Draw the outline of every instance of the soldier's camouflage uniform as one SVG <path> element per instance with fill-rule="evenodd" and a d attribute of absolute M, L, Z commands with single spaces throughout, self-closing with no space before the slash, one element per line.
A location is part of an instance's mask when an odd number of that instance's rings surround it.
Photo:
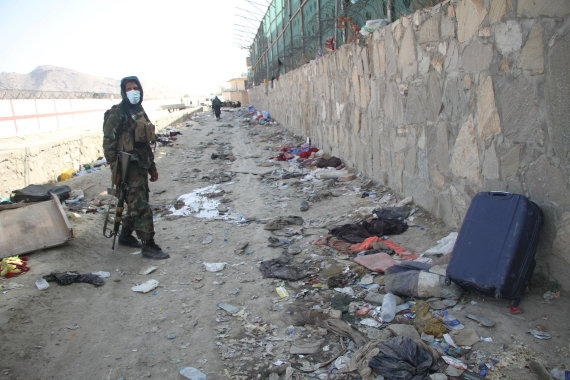
<path fill-rule="evenodd" d="M 116 171 L 121 171 L 117 167 L 117 161 L 118 153 L 122 151 L 131 154 L 127 178 L 128 187 L 126 199 L 127 207 L 127 212 L 122 221 L 123 229 L 127 231 L 136 231 L 138 238 L 144 242 L 152 240 L 154 236 L 153 216 L 149 201 L 149 191 L 148 176 L 150 172 L 156 170 L 153 153 L 149 142 L 135 142 L 135 128 L 144 124 L 148 126 L 150 122 L 142 106 L 137 107 L 130 116 L 131 120 L 127 122 L 129 116 L 121 105 L 116 105 L 108 111 L 108 115 L 105 119 L 103 127 L 104 138 L 103 143 L 104 154 L 107 161 L 111 166 L 114 179 Z M 142 94 L 142 88 L 137 80 Z M 154 135 L 154 125 L 151 131 Z M 128 102 L 123 94 L 123 98 Z"/>

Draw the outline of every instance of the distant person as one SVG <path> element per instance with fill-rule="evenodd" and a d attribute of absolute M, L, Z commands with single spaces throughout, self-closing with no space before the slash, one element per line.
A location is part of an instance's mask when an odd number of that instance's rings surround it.
<path fill-rule="evenodd" d="M 143 90 L 139 79 L 135 76 L 122 78 L 120 86 L 122 101 L 119 105 L 114 105 L 106 114 L 103 129 L 104 134 L 103 145 L 105 158 L 111 167 L 115 184 L 120 183 L 120 171 L 117 164 L 118 152 L 126 152 L 132 155 L 129 164 L 127 178 L 128 189 L 126 199 L 128 213 L 124 214 L 121 231 L 118 240 L 120 245 L 138 248 L 142 246 L 141 255 L 153 259 L 166 259 L 170 257 L 154 242 L 154 234 L 153 216 L 149 201 L 149 192 L 148 175 L 151 182 L 158 181 L 158 174 L 151 145 L 156 139 L 153 125 L 146 114 L 141 104 L 143 99 Z M 131 234 L 135 231 L 142 244 Z"/>
<path fill-rule="evenodd" d="M 221 105 L 222 105 L 220 100 L 216 95 L 215 97 L 212 101 L 212 106 L 216 119 L 218 120 L 220 119 L 221 109 Z"/>

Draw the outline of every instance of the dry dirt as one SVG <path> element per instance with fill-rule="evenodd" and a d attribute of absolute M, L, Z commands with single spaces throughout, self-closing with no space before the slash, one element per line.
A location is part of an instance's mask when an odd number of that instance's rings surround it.
<path fill-rule="evenodd" d="M 322 328 L 323 310 L 331 309 L 330 299 L 339 293 L 327 288 L 327 273 L 337 273 L 350 264 L 350 257 L 309 243 L 326 234 L 329 227 L 354 221 L 351 214 L 361 207 L 380 207 L 392 205 L 401 199 L 389 189 L 374 185 L 375 197 L 361 197 L 367 179 L 359 177 L 350 182 L 280 179 L 282 173 L 299 169 L 293 164 L 267 160 L 279 154 L 272 148 L 303 143 L 288 134 L 278 125 L 255 125 L 246 123 L 246 110 L 224 110 L 221 121 L 215 121 L 209 112 L 176 126 L 182 133 L 171 147 L 159 147 L 156 153 L 160 179 L 150 185 L 155 216 L 156 242 L 172 255 L 168 260 L 154 261 L 143 258 L 133 249 L 119 246 L 113 253 L 110 240 L 102 236 L 104 213 L 67 212 L 75 238 L 66 245 L 29 254 L 30 272 L 0 282 L 4 290 L 0 296 L 0 379 L 179 379 L 178 367 L 194 367 L 206 374 L 208 379 L 301 378 L 357 379 L 358 373 L 339 374 L 332 363 L 312 373 L 298 370 L 302 365 L 323 363 L 338 355 L 347 343 L 351 354 L 355 344 Z M 549 283 L 543 281 L 528 292 L 521 303 L 522 313 L 515 316 L 507 310 L 508 302 L 466 293 L 453 313 L 466 327 L 474 328 L 481 337 L 492 337 L 492 342 L 477 342 L 473 351 L 498 361 L 486 378 L 531 379 L 538 377 L 528 367 L 533 359 L 549 369 L 569 367 L 569 304 L 565 295 L 550 301 L 542 299 Z M 303 250 L 292 259 L 314 273 L 317 284 L 304 280 L 294 282 L 263 277 L 259 269 L 260 262 L 278 257 L 284 248 L 267 247 L 271 236 Z M 420 209 L 414 215 L 407 232 L 389 238 L 414 252 L 424 252 L 452 230 Z M 180 196 L 216 184 L 223 194 L 209 199 L 220 201 L 222 217 L 172 216 L 169 211 Z M 64 287 L 52 282 L 47 290 L 40 291 L 33 285 L 37 276 L 72 270 L 84 273 L 103 271 L 111 273 L 101 288 L 79 282 Z M 110 169 L 105 169 L 64 182 L 73 189 L 82 189 L 86 200 L 105 201 Z M 279 216 L 302 216 L 303 226 L 291 225 L 274 232 L 264 229 L 267 221 Z M 290 354 L 291 344 L 304 338 L 306 343 L 325 340 L 316 354 Z M 468 312 L 484 315 L 497 323 L 493 328 L 483 327 L 463 315 Z M 160 286 L 148 293 L 135 293 L 131 288 L 150 279 L 158 280 Z M 300 211 L 300 203 L 310 195 L 332 193 L 333 197 L 313 197 L 308 211 Z M 526 331 L 539 328 L 552 334 L 551 340 L 539 340 Z M 217 306 L 223 301 L 243 311 L 234 316 Z M 204 263 L 227 263 L 220 272 L 207 272 Z M 283 284 L 291 296 L 281 299 L 275 288 Z M 359 327 L 366 336 L 379 336 L 369 328 Z M 250 243 L 243 253 L 234 252 L 244 241 Z M 153 265 L 158 268 L 148 275 L 139 274 Z M 363 297 L 364 288 L 352 286 Z M 285 369 L 290 366 L 296 369 L 293 376 Z M 212 159 L 212 153 L 228 155 Z M 382 283 L 382 275 L 377 275 L 375 282 Z M 441 362 L 440 373 L 448 366 Z"/>

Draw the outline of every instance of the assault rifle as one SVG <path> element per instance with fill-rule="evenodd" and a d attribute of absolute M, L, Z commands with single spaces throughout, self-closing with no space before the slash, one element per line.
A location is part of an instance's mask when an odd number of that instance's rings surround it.
<path fill-rule="evenodd" d="M 113 237 L 112 249 L 114 250 L 117 235 L 119 231 L 122 220 L 122 215 L 124 208 L 125 199 L 127 195 L 128 186 L 127 181 L 128 168 L 131 154 L 124 152 L 120 152 L 117 158 L 116 169 L 113 173 L 113 184 L 118 201 L 115 210 L 115 214 L 113 220 L 113 230 L 108 230 L 110 207 L 107 212 L 103 228 L 103 233 L 106 238 L 110 238 Z"/>

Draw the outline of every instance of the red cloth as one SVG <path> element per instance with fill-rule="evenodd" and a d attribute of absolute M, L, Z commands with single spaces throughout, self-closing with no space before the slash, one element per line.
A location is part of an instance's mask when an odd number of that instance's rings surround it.
<path fill-rule="evenodd" d="M 291 159 L 295 157 L 295 155 L 288 153 L 284 153 L 276 157 L 272 157 L 271 159 L 275 159 L 279 161 L 286 161 Z"/>
<path fill-rule="evenodd" d="M 299 154 L 300 157 L 303 158 L 309 158 L 312 153 L 314 152 L 318 152 L 319 150 L 316 148 L 311 148 L 307 151 L 304 151 Z"/>
<path fill-rule="evenodd" d="M 384 244 L 395 251 L 402 259 L 410 259 L 414 260 L 418 258 L 418 255 L 413 253 L 409 251 L 405 248 L 400 246 L 393 242 L 389 240 L 382 241 L 383 245 Z"/>

